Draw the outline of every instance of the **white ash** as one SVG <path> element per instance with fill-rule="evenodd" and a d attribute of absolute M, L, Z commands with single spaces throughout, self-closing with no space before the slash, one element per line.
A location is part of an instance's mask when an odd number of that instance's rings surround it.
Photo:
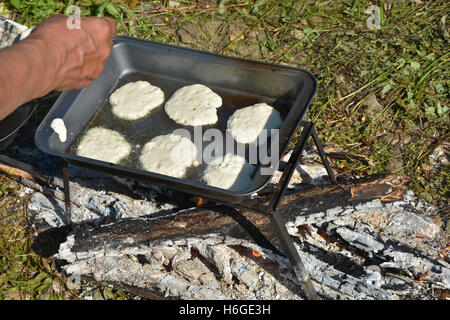
<path fill-rule="evenodd" d="M 341 242 L 341 246 L 325 245 L 325 249 L 331 252 L 342 252 L 342 242 L 346 244 L 346 256 L 353 258 L 356 252 L 366 261 L 376 260 L 383 261 L 379 266 L 383 271 L 389 269 L 396 269 L 400 272 L 407 272 L 411 278 L 419 278 L 426 274 L 424 281 L 448 289 L 450 288 L 450 264 L 438 257 L 447 244 L 440 244 L 437 240 L 442 238 L 442 230 L 430 220 L 411 212 L 415 198 L 411 198 L 396 203 L 382 204 L 380 200 L 374 200 L 366 204 L 318 213 L 307 216 L 297 216 L 294 221 L 287 222 L 287 227 L 290 234 L 299 236 L 298 227 L 305 224 L 314 225 L 325 230 L 329 236 L 336 236 Z M 316 236 L 307 236 L 307 242 L 324 248 L 323 238 Z M 361 265 L 361 260 L 355 262 Z"/>
<path fill-rule="evenodd" d="M 417 199 L 412 193 L 408 193 L 402 200 L 391 203 L 383 203 L 379 200 L 320 211 L 314 206 L 300 207 L 294 217 L 287 222 L 286 227 L 291 235 L 302 240 L 302 245 L 296 246 L 319 294 L 330 299 L 397 299 L 403 296 L 422 298 L 427 297 L 430 286 L 437 289 L 450 289 L 450 267 L 448 262 L 436 258 L 445 247 L 437 244 L 441 232 L 427 215 L 432 215 L 436 209 Z M 107 242 L 94 248 L 74 252 L 75 239 L 72 235 L 62 244 L 56 257 L 70 262 L 63 268 L 67 274 L 77 274 L 90 276 L 98 281 L 118 282 L 152 291 L 169 298 L 194 299 L 302 299 L 303 295 L 296 280 L 288 271 L 289 261 L 249 241 L 213 234 L 204 236 L 192 237 L 173 241 L 161 239 L 150 243 L 139 242 L 131 235 L 119 243 Z M 82 186 L 77 182 L 71 182 L 73 210 L 72 215 L 76 220 L 91 219 L 101 215 L 114 214 L 118 217 L 142 218 L 151 211 L 156 218 L 162 209 L 152 200 L 138 200 L 112 192 L 96 191 Z M 54 203 L 38 192 L 31 197 L 31 205 L 41 204 L 41 208 L 33 207 L 38 213 L 38 219 L 47 219 L 50 225 L 59 226 L 64 224 L 64 202 L 59 199 Z M 262 259 L 271 266 L 263 268 L 252 259 L 238 253 L 233 246 L 240 246 L 262 253 Z M 342 263 L 353 264 L 362 271 L 354 273 L 342 270 Z M 331 237 L 337 237 L 339 242 L 330 241 L 319 235 L 319 229 Z M 310 234 L 304 235 L 299 233 L 299 227 L 309 224 Z M 197 248 L 201 258 L 192 255 L 190 248 Z M 426 274 L 426 278 L 421 282 L 416 280 Z M 380 273 L 374 273 L 373 268 L 380 268 Z M 136 185 L 130 183 L 128 187 L 136 189 Z M 174 266 L 170 272 L 166 268 L 170 265 Z M 142 265 L 142 256 L 146 262 Z"/>
<path fill-rule="evenodd" d="M 288 231 L 296 240 L 296 247 L 321 297 L 335 299 L 401 299 L 405 298 L 432 299 L 434 290 L 449 290 L 450 267 L 446 256 L 443 261 L 440 256 L 448 243 L 442 243 L 442 232 L 432 219 L 438 209 L 418 199 L 411 193 L 407 193 L 402 199 L 391 203 L 375 200 L 355 205 L 340 205 L 326 210 L 318 203 L 299 203 L 289 213 L 291 217 L 286 224 Z M 91 247 L 80 247 L 74 235 L 68 237 L 55 257 L 69 262 L 62 269 L 68 274 L 87 275 L 99 281 L 121 283 L 151 291 L 170 298 L 195 299 L 300 299 L 304 297 L 296 278 L 288 271 L 289 262 L 271 251 L 260 247 L 251 241 L 213 233 L 175 240 L 161 239 L 149 242 L 129 233 L 123 240 L 107 239 Z M 127 179 L 113 178 L 91 171 L 70 166 L 71 182 L 72 216 L 75 222 L 106 216 L 131 219 L 137 223 L 160 215 L 175 214 L 179 211 L 175 206 L 156 203 L 156 192 L 168 192 L 161 187 L 147 192 L 140 185 Z M 30 206 L 44 225 L 64 226 L 64 198 L 61 179 L 56 177 L 49 181 L 51 188 L 39 186 L 31 197 Z M 36 153 L 26 148 L 19 150 L 23 159 L 36 159 Z M 251 249 L 263 254 L 261 258 L 252 258 Z M 51 168 L 51 162 L 39 161 L 39 166 Z M 310 229 L 309 233 L 300 232 L 305 225 Z M 192 253 L 192 248 L 198 249 L 198 256 Z M 115 186 L 114 190 L 108 190 L 108 186 Z M 175 268 L 169 268 L 174 262 Z"/>
<path fill-rule="evenodd" d="M 322 164 L 318 165 L 305 164 L 297 165 L 292 178 L 289 184 L 288 188 L 293 189 L 298 188 L 298 185 L 302 183 L 313 185 L 319 185 L 331 183 L 329 181 L 328 174 L 325 168 Z M 320 157 L 315 153 L 304 150 L 302 154 L 302 159 L 311 161 L 312 160 L 321 162 Z M 272 179 L 272 183 L 277 183 L 281 177 L 282 173 L 277 171 Z M 292 154 L 292 151 L 288 151 L 282 158 L 282 161 L 288 162 Z"/>
<path fill-rule="evenodd" d="M 299 165 L 295 170 L 299 171 L 303 181 L 308 184 L 317 185 L 324 184 L 328 183 L 326 179 L 324 178 L 328 176 L 328 174 L 324 166 L 308 165 Z"/>
<path fill-rule="evenodd" d="M 422 299 L 427 296 L 429 288 L 450 289 L 450 267 L 447 262 L 436 258 L 442 247 L 435 247 L 432 239 L 440 237 L 437 233 L 430 233 L 430 243 L 420 241 L 404 229 L 399 230 L 398 241 L 394 238 L 400 218 L 418 225 L 414 231 L 433 223 L 409 210 L 417 207 L 416 199 L 410 194 L 405 200 L 387 204 L 377 200 L 355 206 L 312 213 L 310 217 L 300 215 L 286 224 L 289 234 L 302 240 L 302 245 L 294 243 L 310 275 L 319 294 L 329 299 L 399 299 L 403 296 Z M 295 279 L 288 271 L 288 260 L 251 242 L 217 234 L 210 234 L 201 236 L 175 240 L 158 240 L 151 243 L 140 243 L 129 237 L 120 243 L 103 243 L 86 251 L 73 252 L 74 238 L 70 237 L 61 246 L 57 258 L 66 260 L 70 263 L 63 268 L 68 274 L 77 273 L 91 276 L 100 281 L 117 281 L 158 292 L 166 297 L 185 299 L 300 299 L 304 298 Z M 260 264 L 235 250 L 236 246 L 261 252 L 263 261 L 270 266 L 262 268 Z M 362 270 L 358 272 L 342 272 L 342 264 L 338 260 L 353 264 Z M 328 235 L 338 237 L 339 243 L 328 240 L 318 233 L 319 227 Z M 299 227 L 307 223 L 312 231 L 306 235 L 298 233 Z M 201 258 L 192 255 L 191 248 L 197 249 Z M 426 274 L 426 278 L 421 283 L 417 279 Z M 170 265 L 174 266 L 170 272 L 166 268 Z M 146 262 L 142 265 L 142 256 Z"/>
<path fill-rule="evenodd" d="M 75 273 L 94 277 L 98 281 L 115 281 L 120 280 L 132 285 L 143 288 L 156 288 L 166 297 L 186 299 L 300 299 L 302 294 L 294 278 L 287 271 L 287 261 L 267 252 L 263 249 L 249 242 L 211 234 L 200 238 L 189 238 L 174 242 L 157 242 L 147 247 L 143 245 L 131 247 L 111 247 L 107 245 L 98 251 L 73 253 L 69 249 L 74 242 L 73 238 L 68 238 L 67 242 L 62 245 L 57 257 L 71 263 L 64 268 L 69 275 Z M 350 276 L 317 259 L 312 255 L 303 251 L 296 246 L 320 294 L 337 299 L 393 299 L 395 296 L 375 286 L 367 285 L 366 280 Z M 252 260 L 239 254 L 230 247 L 238 244 L 266 253 L 262 259 L 271 259 L 274 270 L 265 270 Z M 224 275 L 214 273 L 190 253 L 190 247 L 195 247 L 202 253 L 209 252 L 204 257 L 216 265 L 217 270 L 226 270 Z M 136 257 L 138 255 L 144 256 L 146 261 L 143 265 Z M 165 265 L 173 265 L 172 271 L 165 272 Z M 272 272 L 280 274 L 281 278 L 274 277 Z M 195 294 L 187 288 L 197 288 Z"/>
<path fill-rule="evenodd" d="M 135 199 L 123 194 L 115 192 L 108 192 L 101 190 L 102 186 L 101 178 L 96 177 L 89 179 L 85 179 L 83 171 L 70 167 L 70 170 L 77 172 L 77 177 L 69 182 L 70 188 L 71 210 L 71 218 L 73 223 L 78 223 L 95 220 L 104 217 L 110 217 L 116 220 L 149 216 L 174 209 L 174 205 L 164 203 L 160 204 L 152 200 L 152 192 L 149 192 L 150 196 L 150 200 L 142 199 Z M 51 183 L 56 186 L 55 190 L 50 193 L 36 191 L 30 196 L 29 209 L 37 213 L 34 220 L 38 225 L 46 225 L 50 227 L 60 227 L 66 224 L 64 196 L 62 187 L 62 182 L 60 178 L 55 177 Z M 132 189 L 137 190 L 134 184 Z M 95 184 L 95 187 L 89 184 Z"/>

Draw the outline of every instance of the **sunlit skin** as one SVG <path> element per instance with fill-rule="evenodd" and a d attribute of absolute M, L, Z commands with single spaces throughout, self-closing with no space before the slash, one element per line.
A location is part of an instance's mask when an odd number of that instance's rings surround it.
<path fill-rule="evenodd" d="M 109 18 L 81 18 L 79 29 L 69 29 L 67 22 L 68 18 L 63 15 L 57 15 L 45 21 L 34 30 L 28 38 L 8 48 L 0 50 L 0 108 L 0 120 L 2 120 L 19 106 L 29 101 L 43 96 L 52 91 L 63 91 L 83 88 L 87 86 L 101 74 L 105 63 L 112 50 L 112 38 L 116 33 L 116 22 Z"/>

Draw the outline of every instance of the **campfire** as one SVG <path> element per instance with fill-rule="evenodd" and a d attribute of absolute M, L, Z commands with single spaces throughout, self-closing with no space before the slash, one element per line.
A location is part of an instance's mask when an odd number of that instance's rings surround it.
<path fill-rule="evenodd" d="M 70 166 L 70 178 L 72 227 L 67 229 L 63 188 L 64 184 L 59 172 L 57 159 L 47 157 L 34 148 L 14 148 L 1 161 L 21 171 L 9 171 L 17 176 L 24 186 L 23 192 L 29 199 L 29 208 L 34 214 L 34 227 L 37 233 L 34 249 L 43 255 L 52 256 L 62 263 L 62 270 L 69 278 L 110 283 L 144 297 L 162 296 L 168 298 L 195 299 L 302 299 L 307 298 L 298 278 L 292 271 L 269 217 L 253 211 L 218 205 L 199 198 L 129 179 L 106 175 L 99 172 Z M 317 186 L 293 183 L 287 188 L 278 209 L 300 258 L 309 274 L 317 294 L 323 299 L 444 299 L 448 296 L 450 270 L 447 238 L 431 218 L 437 209 L 419 200 L 405 189 L 406 179 L 400 176 L 389 175 L 340 182 L 340 186 L 325 184 Z M 268 204 L 278 181 L 274 180 L 255 201 Z M 48 234 L 58 239 L 60 244 L 49 251 Z M 37 160 L 46 170 L 30 166 Z M 292 182 L 302 180 L 296 170 Z"/>

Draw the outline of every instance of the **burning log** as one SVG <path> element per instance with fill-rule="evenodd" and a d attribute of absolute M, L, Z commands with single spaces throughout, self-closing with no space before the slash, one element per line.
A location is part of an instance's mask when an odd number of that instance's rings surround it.
<path fill-rule="evenodd" d="M 35 213 L 34 225 L 38 232 L 34 245 L 35 250 L 43 255 L 54 255 L 59 262 L 64 273 L 103 283 L 109 283 L 144 297 L 161 297 L 181 299 L 303 299 L 304 295 L 295 276 L 288 269 L 289 262 L 278 249 L 279 243 L 267 216 L 218 204 L 213 204 L 152 186 L 83 169 L 71 167 L 72 229 L 65 226 L 64 198 L 61 179 L 45 170 L 34 169 L 47 183 L 39 179 L 20 178 L 30 199 L 29 208 Z M 340 186 L 295 184 L 284 197 L 280 206 L 287 228 L 320 296 L 327 299 L 432 299 L 448 295 L 450 284 L 450 269 L 447 234 L 430 218 L 438 209 L 419 200 L 405 188 L 407 180 L 402 176 L 384 175 L 344 182 Z M 253 200 L 263 205 L 269 200 L 263 195 Z"/>

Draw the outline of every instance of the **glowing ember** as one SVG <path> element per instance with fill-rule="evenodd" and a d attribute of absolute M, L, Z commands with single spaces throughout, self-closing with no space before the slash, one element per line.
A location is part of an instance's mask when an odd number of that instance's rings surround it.
<path fill-rule="evenodd" d="M 254 250 L 252 250 L 252 254 L 256 257 L 258 258 L 262 256 L 262 254 Z"/>
<path fill-rule="evenodd" d="M 196 205 L 197 207 L 201 207 L 204 203 L 204 202 L 203 198 L 199 197 L 197 202 Z"/>

